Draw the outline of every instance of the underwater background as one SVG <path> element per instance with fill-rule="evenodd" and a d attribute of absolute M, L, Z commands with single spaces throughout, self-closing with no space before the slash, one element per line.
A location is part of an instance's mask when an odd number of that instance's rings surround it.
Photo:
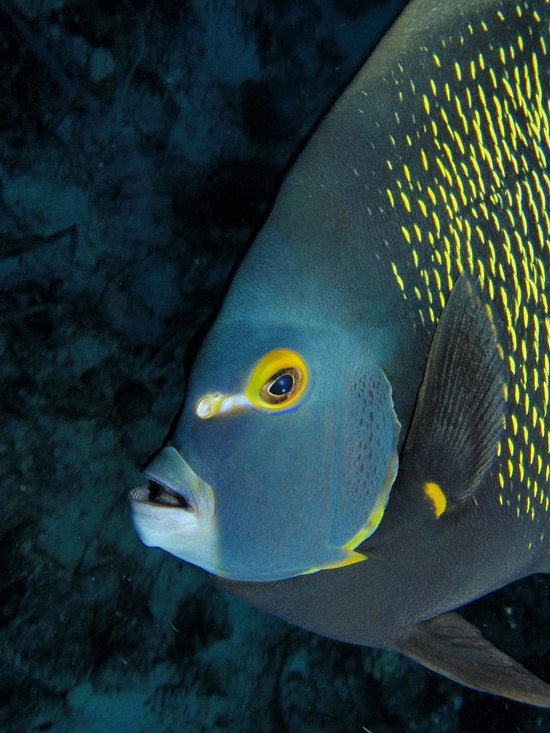
<path fill-rule="evenodd" d="M 529 732 L 550 730 L 550 713 L 474 692 L 429 672 L 397 654 L 348 646 L 310 634 L 252 609 L 217 589 L 201 571 L 140 543 L 129 518 L 126 490 L 143 482 L 139 469 L 163 440 L 183 398 L 187 345 L 213 314 L 232 271 L 266 215 L 283 176 L 309 134 L 404 5 L 404 1 L 329 0 L 0 0 L 0 721 L 0 731 L 8 733 L 223 733 L 249 733 Z M 548 580 L 536 576 L 483 599 L 463 611 L 493 641 L 536 673 L 549 680 L 550 609 Z"/>

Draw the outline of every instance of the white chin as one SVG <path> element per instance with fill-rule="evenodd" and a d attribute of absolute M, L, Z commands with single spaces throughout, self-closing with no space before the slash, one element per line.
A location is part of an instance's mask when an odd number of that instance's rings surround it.
<path fill-rule="evenodd" d="M 195 512 L 191 512 L 181 508 L 161 505 L 141 500 L 135 500 L 130 492 L 133 524 L 141 540 L 146 546 L 159 548 L 185 561 L 198 566 L 214 574 L 218 574 L 220 569 L 216 567 L 214 560 L 217 554 L 217 534 L 215 522 L 213 517 L 205 524 L 201 523 Z"/>

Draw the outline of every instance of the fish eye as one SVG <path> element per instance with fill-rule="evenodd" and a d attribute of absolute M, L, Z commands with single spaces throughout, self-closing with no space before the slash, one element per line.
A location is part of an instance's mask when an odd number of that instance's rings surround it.
<path fill-rule="evenodd" d="M 291 368 L 280 370 L 269 379 L 263 386 L 261 392 L 261 397 L 267 402 L 273 404 L 278 404 L 289 400 L 300 386 L 301 378 L 300 372 L 295 368 Z"/>
<path fill-rule="evenodd" d="M 250 378 L 246 395 L 255 408 L 263 410 L 284 410 L 296 404 L 301 397 L 307 384 L 308 372 L 305 362 L 300 355 L 290 349 L 277 349 L 266 354 L 256 365 Z"/>

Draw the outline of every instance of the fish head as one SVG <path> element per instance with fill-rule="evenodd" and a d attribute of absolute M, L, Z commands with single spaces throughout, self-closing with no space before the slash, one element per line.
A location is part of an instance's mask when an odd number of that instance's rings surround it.
<path fill-rule="evenodd" d="M 380 369 L 365 357 L 364 345 L 345 332 L 319 327 L 295 325 L 263 324 L 261 329 L 247 321 L 222 321 L 217 323 L 199 351 L 190 376 L 184 406 L 169 445 L 165 445 L 145 470 L 149 484 L 129 492 L 135 526 L 144 544 L 163 549 L 220 577 L 245 581 L 272 581 L 358 562 L 366 558 L 354 549 L 375 530 L 381 520 L 397 470 L 397 445 L 399 426 L 393 408 L 390 384 Z"/>

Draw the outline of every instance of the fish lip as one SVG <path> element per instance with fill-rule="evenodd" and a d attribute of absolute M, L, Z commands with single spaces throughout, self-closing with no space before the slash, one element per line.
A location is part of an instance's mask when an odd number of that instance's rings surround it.
<path fill-rule="evenodd" d="M 144 473 L 149 483 L 130 492 L 129 498 L 131 503 L 132 510 L 136 516 L 147 516 L 151 520 L 164 521 L 159 518 L 168 513 L 181 520 L 185 516 L 187 523 L 194 522 L 201 527 L 206 527 L 212 520 L 215 513 L 215 497 L 211 486 L 198 476 L 173 446 L 164 446 L 145 467 Z"/>
<path fill-rule="evenodd" d="M 149 478 L 148 484 L 137 487 L 129 491 L 128 497 L 131 502 L 137 504 L 145 504 L 151 507 L 164 510 L 172 509 L 189 513 L 194 513 L 196 509 L 190 493 L 183 490 L 177 490 L 158 481 Z"/>

